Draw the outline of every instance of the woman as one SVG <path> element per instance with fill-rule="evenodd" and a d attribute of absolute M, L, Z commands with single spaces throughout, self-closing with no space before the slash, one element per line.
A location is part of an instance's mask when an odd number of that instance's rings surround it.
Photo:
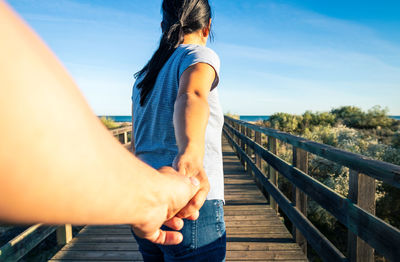
<path fill-rule="evenodd" d="M 159 47 L 150 60 L 137 74 L 132 97 L 133 106 L 132 113 L 136 156 L 156 169 L 162 166 L 173 166 L 181 173 L 190 177 L 195 176 L 201 183 L 199 191 L 177 217 L 185 218 L 182 230 L 183 240 L 181 244 L 174 246 L 160 246 L 139 238 L 137 240 L 145 261 L 223 261 L 225 257 L 226 242 L 225 227 L 223 219 L 223 177 L 221 139 L 221 134 L 223 123 L 223 115 L 220 105 L 217 91 L 219 66 L 219 58 L 213 51 L 205 46 L 210 33 L 211 23 L 211 9 L 207 0 L 164 0 L 162 4 L 163 20 L 161 24 L 162 34 Z"/>

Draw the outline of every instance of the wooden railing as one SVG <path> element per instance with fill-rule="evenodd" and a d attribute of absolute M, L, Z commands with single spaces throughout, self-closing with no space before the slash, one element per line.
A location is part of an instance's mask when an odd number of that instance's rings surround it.
<path fill-rule="evenodd" d="M 391 261 L 398 261 L 400 257 L 400 230 L 392 226 L 375 216 L 375 178 L 400 189 L 400 166 L 370 159 L 361 155 L 352 153 L 276 130 L 255 125 L 226 116 L 223 132 L 241 160 L 249 174 L 253 175 L 263 191 L 268 194 L 272 208 L 278 210 L 278 206 L 293 224 L 294 228 L 293 237 L 306 254 L 308 242 L 324 261 L 374 261 L 374 249 Z M 341 223 L 348 228 L 348 259 L 307 219 L 307 197 L 309 197 L 330 213 Z M 310 153 L 325 158 L 350 169 L 349 188 L 348 199 L 308 175 L 308 157 Z M 293 163 L 289 164 L 277 156 L 277 140 L 292 145 L 293 149 Z M 282 175 L 292 183 L 294 188 L 292 202 L 279 190 L 277 183 L 277 174 Z M 267 136 L 268 148 L 263 147 L 261 141 L 261 134 Z M 267 163 L 267 175 L 262 170 L 262 158 Z"/>
<path fill-rule="evenodd" d="M 72 238 L 72 226 L 69 224 L 58 226 L 46 226 L 41 224 L 37 224 L 29 227 L 23 232 L 15 237 L 0 248 L 0 262 L 6 261 L 13 262 L 18 260 L 25 256 L 29 252 L 50 235 L 56 231 L 57 237 L 57 245 L 64 245 L 68 243 Z M 132 129 L 132 126 L 126 126 L 124 127 L 115 129 L 110 131 L 127 149 L 130 145 L 130 141 L 128 141 L 128 133 L 131 133 Z"/>
<path fill-rule="evenodd" d="M 121 143 L 122 144 L 128 144 L 131 142 L 129 141 L 128 140 L 128 134 L 132 132 L 132 126 L 130 125 L 111 130 L 111 132 Z"/>

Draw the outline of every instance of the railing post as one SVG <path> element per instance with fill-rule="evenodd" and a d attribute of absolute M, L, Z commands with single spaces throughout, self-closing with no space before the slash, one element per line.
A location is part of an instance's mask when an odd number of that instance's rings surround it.
<path fill-rule="evenodd" d="M 234 130 L 239 131 L 237 132 L 241 131 L 239 129 L 239 124 L 235 122 L 233 122 L 233 126 Z M 234 134 L 233 134 L 232 138 L 233 136 L 234 141 L 236 141 L 236 142 L 240 147 L 240 142 L 238 136 Z M 238 157 L 240 160 L 240 156 L 237 151 L 236 152 L 238 155 Z"/>
<path fill-rule="evenodd" d="M 240 146 L 243 151 L 246 152 L 246 146 L 245 142 L 241 139 L 240 140 Z M 240 126 L 240 133 L 244 135 L 245 135 L 245 126 L 241 125 Z M 242 164 L 245 168 L 247 171 L 247 167 L 246 163 L 243 158 L 240 158 Z"/>
<path fill-rule="evenodd" d="M 278 186 L 278 179 L 276 170 L 270 165 L 268 165 L 268 173 L 270 182 L 276 186 Z M 277 152 L 277 143 L 276 138 L 269 136 L 268 137 L 268 149 L 271 153 L 276 154 Z M 270 204 L 273 210 L 274 209 L 278 214 L 278 206 L 276 202 L 270 194 L 269 198 Z"/>
<path fill-rule="evenodd" d="M 293 166 L 297 168 L 306 173 L 308 173 L 308 152 L 301 149 L 293 146 Z M 307 217 L 307 195 L 299 189 L 293 185 L 293 201 L 297 209 Z M 300 232 L 297 228 L 293 226 L 293 235 L 295 240 L 299 245 L 303 251 L 306 256 L 307 254 L 307 240 Z"/>
<path fill-rule="evenodd" d="M 72 238 L 72 228 L 71 224 L 64 224 L 66 225 L 59 226 L 57 229 L 56 236 L 57 234 L 57 244 L 60 245 L 64 245 L 68 243 Z"/>
<path fill-rule="evenodd" d="M 127 144 L 128 142 L 128 132 L 124 132 L 123 135 L 123 144 Z"/>
<path fill-rule="evenodd" d="M 259 154 L 255 153 L 255 163 L 258 168 L 260 168 L 261 171 L 264 171 L 262 170 L 261 161 L 261 156 Z M 261 143 L 261 133 L 259 131 L 255 131 L 255 142 L 259 144 L 259 145 L 263 145 Z"/>
<path fill-rule="evenodd" d="M 246 153 L 249 157 L 251 159 L 254 161 L 252 158 L 252 150 L 250 146 L 246 145 Z M 252 130 L 248 127 L 246 127 L 246 135 L 249 139 L 253 140 L 252 135 Z M 247 172 L 251 177 L 252 175 L 252 171 L 248 164 L 246 162 L 246 166 Z"/>
<path fill-rule="evenodd" d="M 255 157 L 255 163 L 257 167 L 261 170 L 265 177 L 264 167 L 264 164 L 260 155 L 254 151 Z M 260 145 L 262 146 L 262 136 L 260 132 L 258 131 L 254 131 L 255 133 L 255 142 Z M 267 191 L 266 191 L 264 187 L 260 186 L 262 192 L 267 199 L 269 199 L 269 195 Z M 260 183 L 256 176 L 255 178 L 258 185 L 260 185 Z"/>
<path fill-rule="evenodd" d="M 349 192 L 348 197 L 351 201 L 359 206 L 359 207 L 372 214 L 375 215 L 375 194 L 376 188 L 375 179 L 350 169 L 349 174 Z M 374 262 L 374 249 L 365 242 L 358 237 L 349 230 L 348 231 L 348 253 L 349 261 L 354 262 Z"/>

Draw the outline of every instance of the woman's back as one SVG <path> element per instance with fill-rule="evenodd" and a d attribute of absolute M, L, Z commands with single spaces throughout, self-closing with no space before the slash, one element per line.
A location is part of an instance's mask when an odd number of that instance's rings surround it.
<path fill-rule="evenodd" d="M 221 134 L 223 123 L 223 114 L 219 101 L 217 88 L 219 67 L 220 65 L 219 59 L 215 52 L 205 46 L 188 44 L 188 45 L 181 44 L 174 52 L 162 68 L 157 77 L 154 87 L 147 97 L 143 106 L 140 105 L 140 91 L 136 87 L 141 79 L 137 80 L 133 89 L 132 99 L 133 103 L 133 123 L 135 147 L 135 152 L 138 157 L 153 167 L 158 168 L 162 166 L 171 166 L 178 152 L 178 148 L 176 142 L 173 121 L 174 106 L 179 87 L 179 79 L 182 74 L 188 67 L 197 63 L 206 63 L 212 66 L 216 72 L 216 77 L 208 97 L 208 102 L 210 110 L 210 114 L 205 135 L 205 144 L 204 167 L 210 183 L 210 190 L 207 199 L 223 199 L 223 176 L 221 142 Z"/>

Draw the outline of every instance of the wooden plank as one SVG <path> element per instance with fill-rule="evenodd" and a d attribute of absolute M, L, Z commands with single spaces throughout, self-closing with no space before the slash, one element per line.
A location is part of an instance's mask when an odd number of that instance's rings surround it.
<path fill-rule="evenodd" d="M 67 251 L 71 250 L 78 251 L 98 251 L 96 250 L 105 251 L 138 251 L 139 249 L 138 245 L 135 243 L 80 243 L 76 244 L 68 244 L 62 248 L 63 251 Z"/>
<path fill-rule="evenodd" d="M 375 160 L 368 157 L 343 150 L 327 145 L 315 142 L 293 135 L 280 131 L 251 124 L 244 121 L 233 119 L 226 116 L 224 117 L 230 119 L 233 123 L 243 125 L 268 136 L 270 136 L 314 154 L 342 165 L 359 172 L 375 178 L 398 188 L 400 188 L 400 166 L 381 161 Z"/>
<path fill-rule="evenodd" d="M 48 261 L 53 262 L 84 262 L 91 261 L 89 262 L 98 261 L 98 260 L 93 259 L 87 260 L 83 259 L 51 259 Z M 135 260 L 131 259 L 117 260 L 112 260 L 108 259 L 105 261 L 110 262 L 118 262 L 122 261 L 129 262 L 143 262 L 143 259 L 139 259 Z M 100 261 L 102 261 L 101 259 Z"/>
<path fill-rule="evenodd" d="M 299 244 L 293 243 L 277 243 L 269 242 L 271 243 L 265 242 L 227 242 L 227 251 L 233 250 L 238 251 L 242 251 L 244 250 L 248 251 L 252 251 L 259 250 L 257 251 L 282 250 L 297 250 L 301 252 L 301 250 L 298 245 Z"/>
<path fill-rule="evenodd" d="M 375 192 L 376 190 L 375 179 L 370 177 L 363 174 L 360 174 L 356 171 L 350 169 L 349 176 L 349 194 L 348 198 L 355 204 L 372 214 L 375 214 Z M 356 262 L 374 262 L 374 249 L 361 239 L 349 230 L 348 233 L 348 247 L 349 261 Z"/>
<path fill-rule="evenodd" d="M 350 230 L 372 246 L 380 253 L 390 260 L 395 260 L 395 258 L 400 257 L 400 249 L 396 247 L 400 246 L 400 230 L 392 226 L 380 219 L 362 209 L 334 191 L 298 169 L 293 167 L 278 157 L 269 152 L 244 136 L 240 134 L 236 133 L 239 137 L 261 155 L 263 159 L 267 162 L 314 200 L 338 219 L 344 225 Z M 238 152 L 245 158 L 246 156 L 243 151 L 234 144 Z M 260 179 L 263 173 L 258 173 Z M 254 164 L 253 168 L 258 169 Z M 305 232 L 301 232 L 305 235 Z M 226 136 L 227 134 L 224 130 Z"/>
<path fill-rule="evenodd" d="M 261 251 L 255 250 L 251 252 L 243 251 L 232 251 L 228 252 L 226 258 L 227 260 L 240 258 L 242 262 L 243 261 L 247 261 L 251 259 L 266 260 L 281 260 L 286 261 L 294 259 L 299 259 L 299 256 L 297 251 L 276 252 Z"/>
<path fill-rule="evenodd" d="M 100 236 L 83 236 L 77 235 L 79 236 L 74 238 L 69 242 L 72 243 L 136 243 L 135 239 L 132 237 L 118 237 L 106 236 L 108 237 Z"/>
<path fill-rule="evenodd" d="M 305 173 L 308 173 L 308 152 L 298 148 L 293 147 L 293 166 L 297 168 Z M 293 186 L 293 201 L 297 209 L 303 214 L 307 217 L 307 195 L 297 187 Z M 295 226 L 293 226 L 293 235 L 295 240 L 299 245 L 302 249 L 305 255 L 307 255 L 307 240 Z"/>
<path fill-rule="evenodd" d="M 250 210 L 242 211 L 238 212 L 237 210 L 225 210 L 224 212 L 225 216 L 231 216 L 238 215 L 238 213 L 242 214 L 243 215 L 262 215 L 264 214 L 272 216 L 276 214 L 272 212 L 274 211 L 268 210 Z"/>
<path fill-rule="evenodd" d="M 141 260 L 143 255 L 138 251 L 112 251 L 108 250 L 104 251 L 71 251 L 73 250 L 65 251 L 61 250 L 54 255 L 52 259 L 64 259 L 73 260 L 71 259 L 80 260 L 94 260 L 98 261 L 119 260 Z"/>
<path fill-rule="evenodd" d="M 236 206 L 224 206 L 224 211 L 229 210 L 241 210 L 239 211 L 248 210 L 264 210 L 272 213 L 273 211 L 269 206 L 259 205 L 240 205 Z"/>
<path fill-rule="evenodd" d="M 250 226 L 260 226 L 260 224 L 264 225 L 265 226 L 280 226 L 282 225 L 282 221 L 278 220 L 262 220 L 262 222 L 255 220 L 228 220 L 230 221 L 225 221 L 226 223 L 226 227 L 239 226 L 245 227 Z"/>
<path fill-rule="evenodd" d="M 280 234 L 291 237 L 287 231 L 287 230 L 283 225 L 271 226 L 261 226 L 264 224 L 261 224 L 257 226 L 249 226 L 247 227 L 239 225 L 240 226 L 227 226 L 227 231 L 231 234 L 237 234 L 241 233 L 246 234 L 253 234 L 251 233 L 258 234 Z"/>

